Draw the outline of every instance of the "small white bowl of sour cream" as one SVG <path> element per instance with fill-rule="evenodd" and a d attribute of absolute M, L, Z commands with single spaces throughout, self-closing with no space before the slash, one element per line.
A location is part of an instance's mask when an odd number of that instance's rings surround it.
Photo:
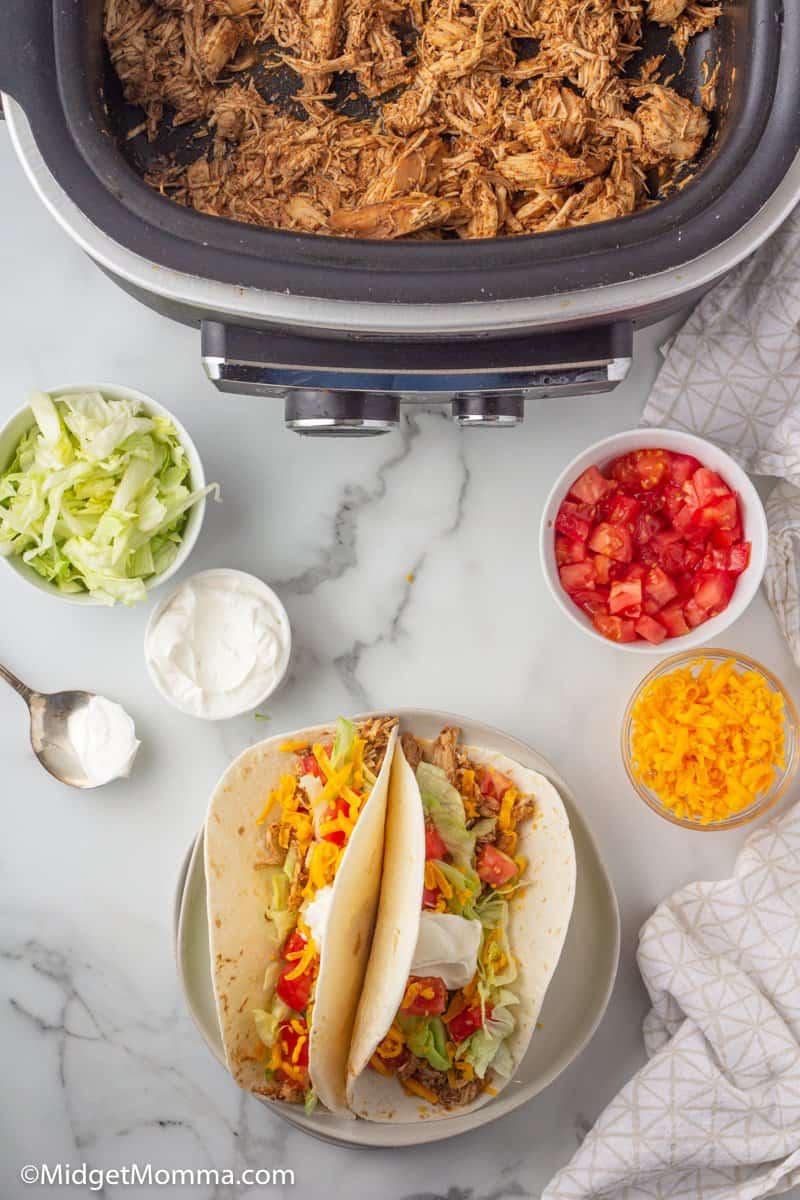
<path fill-rule="evenodd" d="M 258 577 L 236 569 L 220 568 L 198 572 L 182 582 L 153 608 L 146 627 L 144 645 L 146 667 L 159 693 L 180 712 L 205 720 L 225 720 L 250 712 L 274 694 L 285 678 L 291 655 L 292 642 L 290 622 L 285 608 L 275 592 Z"/>

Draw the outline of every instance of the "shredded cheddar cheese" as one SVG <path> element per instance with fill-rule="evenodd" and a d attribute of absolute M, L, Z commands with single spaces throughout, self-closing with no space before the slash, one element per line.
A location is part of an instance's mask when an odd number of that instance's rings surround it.
<path fill-rule="evenodd" d="M 452 898 L 453 894 L 453 887 L 442 870 L 436 864 L 434 860 L 427 860 L 425 866 L 424 873 L 425 883 L 425 887 L 430 890 L 438 889 L 445 900 Z"/>
<path fill-rule="evenodd" d="M 717 665 L 702 657 L 651 682 L 640 694 L 633 709 L 632 763 L 635 776 L 658 796 L 660 802 L 680 818 L 707 824 L 723 821 L 751 806 L 770 789 L 777 769 L 784 767 L 784 701 L 755 670 L 737 671 L 733 659 Z"/>
<path fill-rule="evenodd" d="M 391 1077 L 393 1074 L 392 1070 L 382 1060 L 377 1052 L 375 1052 L 370 1060 L 370 1066 L 380 1074 L 387 1077 Z"/>
<path fill-rule="evenodd" d="M 498 816 L 498 829 L 503 832 L 510 831 L 512 824 L 514 806 L 518 796 L 517 790 L 513 787 L 509 787 L 504 794 Z"/>
<path fill-rule="evenodd" d="M 425 1100 L 432 1105 L 438 1104 L 439 1100 L 435 1093 L 413 1078 L 401 1081 L 403 1087 L 407 1094 L 415 1095 Z"/>
<path fill-rule="evenodd" d="M 279 748 L 280 753 L 298 753 L 308 749 L 308 740 L 287 740 Z"/>

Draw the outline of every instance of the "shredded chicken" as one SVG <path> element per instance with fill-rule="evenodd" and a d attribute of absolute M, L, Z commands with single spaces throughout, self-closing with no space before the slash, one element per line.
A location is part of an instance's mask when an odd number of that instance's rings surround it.
<path fill-rule="evenodd" d="M 708 0 L 369 0 L 105 0 L 105 37 L 127 100 L 143 109 L 146 135 L 154 143 L 174 126 L 194 125 L 193 162 L 170 147 L 147 171 L 146 180 L 169 198 L 201 212 L 262 226 L 359 238 L 484 238 L 541 232 L 625 216 L 655 202 L 680 169 L 695 163 L 710 133 L 705 111 L 658 79 L 663 56 L 651 56 L 631 75 L 631 59 L 641 45 L 645 20 L 672 29 L 671 39 L 682 55 L 692 37 L 715 24 L 722 8 Z M 706 109 L 714 96 L 709 86 L 701 98 Z"/>
<path fill-rule="evenodd" d="M 423 759 L 423 751 L 417 739 L 412 734 L 406 733 L 401 734 L 401 743 L 406 758 L 412 771 L 416 772 L 418 766 Z"/>
<path fill-rule="evenodd" d="M 410 1068 L 405 1069 L 403 1078 L 413 1078 L 437 1096 L 439 1103 L 446 1107 L 461 1106 L 472 1103 L 481 1091 L 483 1084 L 481 1079 L 475 1078 L 468 1080 L 457 1076 L 455 1071 L 446 1072 L 438 1070 L 430 1065 L 427 1061 L 409 1054 Z"/>
<path fill-rule="evenodd" d="M 447 726 L 441 731 L 432 747 L 432 763 L 444 771 L 450 783 L 455 785 L 457 781 L 457 761 L 456 748 L 460 732 L 460 728 Z"/>

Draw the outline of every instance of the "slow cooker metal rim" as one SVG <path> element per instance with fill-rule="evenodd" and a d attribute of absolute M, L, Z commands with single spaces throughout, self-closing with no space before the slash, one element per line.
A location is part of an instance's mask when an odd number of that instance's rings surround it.
<path fill-rule="evenodd" d="M 211 314 L 246 322 L 269 322 L 300 329 L 313 325 L 316 329 L 379 336 L 427 335 L 432 336 L 522 331 L 526 329 L 576 325 L 589 320 L 634 314 L 654 303 L 697 291 L 722 276 L 759 247 L 800 201 L 800 154 L 796 155 L 776 190 L 756 215 L 727 241 L 673 271 L 570 293 L 509 301 L 473 301 L 461 304 L 387 304 L 321 299 L 244 288 L 170 270 L 157 265 L 120 245 L 94 225 L 60 187 L 42 158 L 22 107 L 9 96 L 0 92 L 13 147 L 36 193 L 67 234 L 104 270 L 138 290 L 193 309 L 199 318 Z"/>

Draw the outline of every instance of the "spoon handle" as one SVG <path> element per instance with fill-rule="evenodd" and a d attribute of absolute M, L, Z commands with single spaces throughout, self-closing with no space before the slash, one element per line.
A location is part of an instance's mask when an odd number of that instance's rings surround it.
<path fill-rule="evenodd" d="M 10 686 L 22 696 L 28 705 L 33 695 L 33 690 L 26 685 L 20 680 L 9 670 L 0 663 L 0 677 L 4 679 Z"/>

